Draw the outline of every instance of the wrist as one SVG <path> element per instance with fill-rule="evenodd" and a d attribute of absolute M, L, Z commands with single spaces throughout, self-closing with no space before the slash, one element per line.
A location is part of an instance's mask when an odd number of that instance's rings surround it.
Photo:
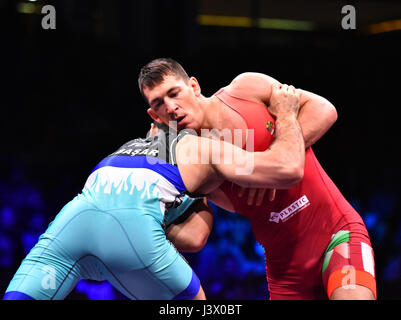
<path fill-rule="evenodd" d="M 287 112 L 283 113 L 277 114 L 277 121 L 296 121 L 297 119 L 297 114 L 293 112 Z"/>

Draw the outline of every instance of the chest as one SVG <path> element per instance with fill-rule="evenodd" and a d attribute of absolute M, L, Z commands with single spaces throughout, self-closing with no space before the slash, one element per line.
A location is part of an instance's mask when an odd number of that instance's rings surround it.
<path fill-rule="evenodd" d="M 220 135 L 220 139 L 225 141 L 225 142 L 233 144 L 241 148 L 245 148 L 249 139 L 253 138 L 253 136 L 251 137 L 247 122 L 242 115 L 237 112 L 226 105 L 222 104 L 220 116 L 220 123 L 218 133 Z"/>
<path fill-rule="evenodd" d="M 225 141 L 233 144 L 250 152 L 259 151 L 265 151 L 274 140 L 275 124 L 275 120 L 268 111 L 265 105 L 254 103 L 245 105 L 240 103 L 228 105 L 223 103 L 220 119 L 220 128 L 224 129 L 219 131 L 224 133 L 224 137 Z"/>

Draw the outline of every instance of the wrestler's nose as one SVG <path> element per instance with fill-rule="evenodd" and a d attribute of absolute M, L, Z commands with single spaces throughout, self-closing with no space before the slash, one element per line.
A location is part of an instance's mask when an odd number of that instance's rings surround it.
<path fill-rule="evenodd" d="M 173 101 L 169 100 L 166 100 L 165 102 L 166 106 L 166 110 L 168 114 L 172 115 L 178 108 Z"/>

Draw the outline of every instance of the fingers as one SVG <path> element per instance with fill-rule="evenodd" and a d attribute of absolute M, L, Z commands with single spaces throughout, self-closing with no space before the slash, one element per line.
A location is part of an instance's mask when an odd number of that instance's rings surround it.
<path fill-rule="evenodd" d="M 298 90 L 292 85 L 283 84 L 277 83 L 273 83 L 272 86 L 273 90 L 281 90 L 287 92 L 291 94 L 299 94 L 299 90 Z"/>
<path fill-rule="evenodd" d="M 250 189 L 248 197 L 248 201 L 247 203 L 248 205 L 252 205 L 254 201 L 255 196 L 257 193 L 255 204 L 257 206 L 261 206 L 267 190 L 269 190 L 269 199 L 273 199 L 269 201 L 273 201 L 275 196 L 275 189 L 271 190 L 267 189 Z"/>
<path fill-rule="evenodd" d="M 290 94 L 297 94 L 297 90 L 298 91 L 293 85 L 282 84 L 279 86 L 279 90 L 280 89 Z"/>
<path fill-rule="evenodd" d="M 158 129 L 152 122 L 151 124 L 151 128 L 149 132 L 149 136 L 151 137 L 157 135 L 158 133 Z"/>
<path fill-rule="evenodd" d="M 273 189 L 269 190 L 269 201 L 274 201 L 276 193 L 276 189 Z"/>
<path fill-rule="evenodd" d="M 262 203 L 267 189 L 259 189 L 259 190 L 256 201 L 256 206 L 260 206 Z"/>
<path fill-rule="evenodd" d="M 247 203 L 248 205 L 252 205 L 253 203 L 254 198 L 256 193 L 258 190 L 259 189 L 250 189 L 249 191 Z"/>
<path fill-rule="evenodd" d="M 296 89 L 294 86 L 290 85 L 288 88 L 288 92 L 292 94 L 293 95 L 295 95 L 298 99 L 300 96 L 300 90 Z"/>
<path fill-rule="evenodd" d="M 251 206 L 252 205 L 260 206 L 263 202 L 264 197 L 268 189 L 263 189 L 249 188 L 241 187 L 238 193 L 238 196 L 241 197 L 243 196 L 246 190 L 248 190 L 248 192 L 247 205 Z M 274 200 L 275 190 L 269 190 L 269 200 L 271 197 L 272 201 Z M 272 191 L 274 192 L 272 196 Z"/>
<path fill-rule="evenodd" d="M 242 197 L 246 189 L 245 187 L 240 187 L 240 190 L 238 194 L 239 197 Z"/>

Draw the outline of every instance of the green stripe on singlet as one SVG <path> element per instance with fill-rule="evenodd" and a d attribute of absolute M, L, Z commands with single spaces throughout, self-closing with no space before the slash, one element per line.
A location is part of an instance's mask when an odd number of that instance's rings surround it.
<path fill-rule="evenodd" d="M 322 268 L 322 273 L 325 271 L 328 265 L 333 252 L 334 247 L 342 243 L 347 242 L 350 240 L 350 231 L 346 230 L 341 230 L 334 234 L 325 252 L 325 256 Z"/>

